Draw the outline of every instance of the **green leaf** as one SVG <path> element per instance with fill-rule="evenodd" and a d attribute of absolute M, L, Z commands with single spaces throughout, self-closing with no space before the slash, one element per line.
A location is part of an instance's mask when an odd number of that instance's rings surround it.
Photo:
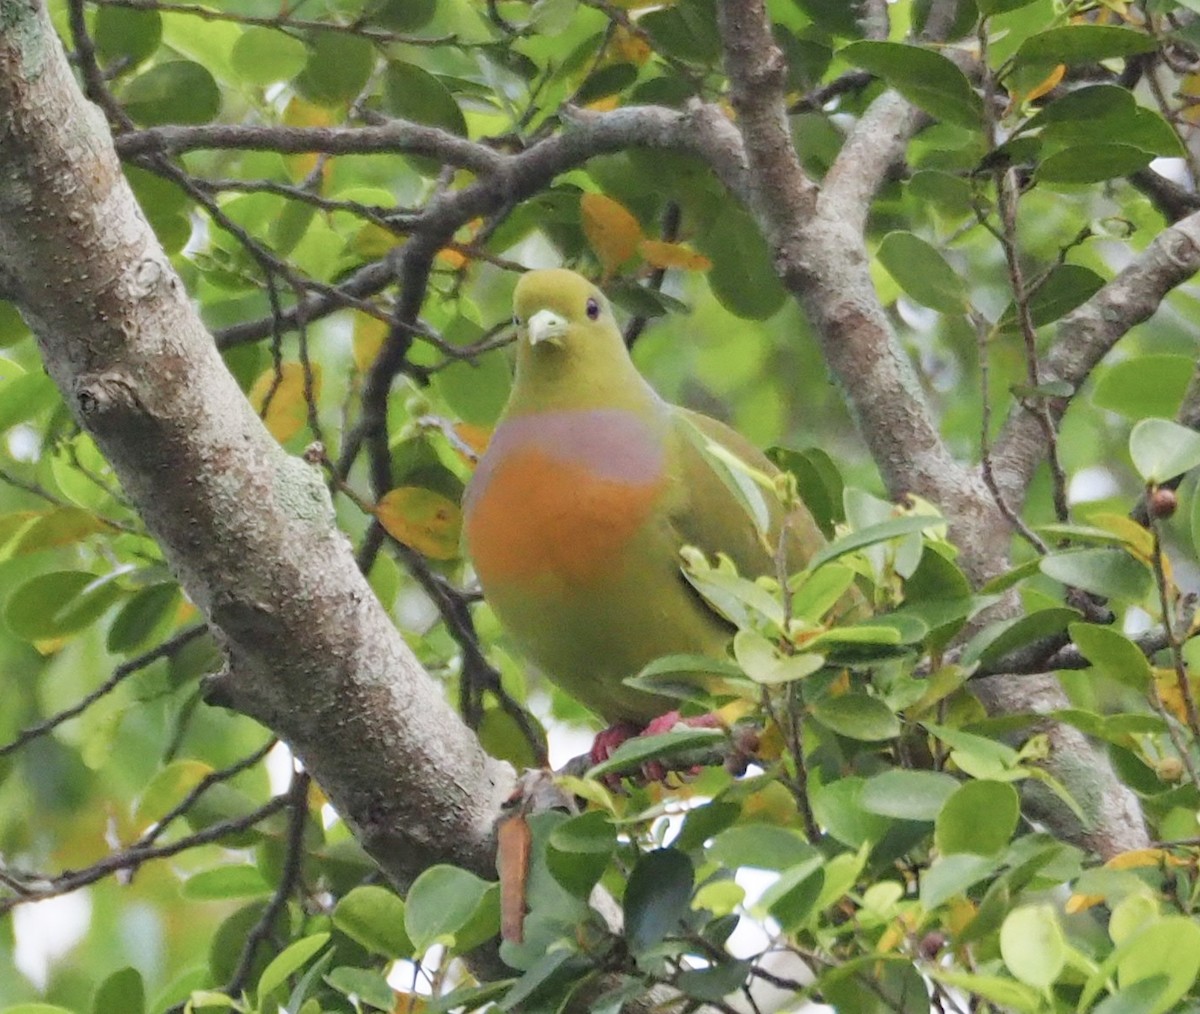
<path fill-rule="evenodd" d="M 130 652 L 142 645 L 161 627 L 174 620 L 181 598 L 179 587 L 175 582 L 165 582 L 151 585 L 134 594 L 121 608 L 109 629 L 105 646 L 110 653 L 118 654 Z"/>
<path fill-rule="evenodd" d="M 916 821 L 934 821 L 945 802 L 959 787 L 959 782 L 951 776 L 940 772 L 896 769 L 881 773 L 865 780 L 859 802 L 865 810 L 883 816 Z"/>
<path fill-rule="evenodd" d="M 251 26 L 245 28 L 234 47 L 231 58 L 234 69 L 248 83 L 261 86 L 283 81 L 289 81 L 304 69 L 308 60 L 308 50 L 302 41 L 286 33 L 263 27 Z"/>
<path fill-rule="evenodd" d="M 135 968 L 125 967 L 109 975 L 97 988 L 92 1000 L 91 1014 L 142 1014 L 145 1010 L 145 987 L 140 973 Z"/>
<path fill-rule="evenodd" d="M 375 48 L 369 40 L 348 33 L 315 31 L 308 36 L 308 59 L 304 70 L 295 80 L 296 87 L 302 96 L 319 105 L 336 106 L 350 102 L 359 95 L 369 79 L 375 62 Z"/>
<path fill-rule="evenodd" d="M 744 824 L 729 828 L 719 833 L 705 852 L 709 859 L 730 868 L 750 867 L 765 870 L 782 871 L 810 860 L 817 851 L 797 830 L 768 824 Z"/>
<path fill-rule="evenodd" d="M 836 465 L 827 453 L 820 448 L 812 447 L 797 451 L 782 447 L 773 447 L 766 452 L 770 460 L 782 470 L 789 472 L 796 478 L 801 497 L 826 537 L 831 538 L 835 535 L 834 526 L 845 520 L 843 500 L 844 484 Z"/>
<path fill-rule="evenodd" d="M 1113 364 L 1100 371 L 1092 391 L 1092 400 L 1098 406 L 1133 419 L 1175 416 L 1181 404 L 1195 364 L 1190 356 L 1170 354 L 1142 354 Z"/>
<path fill-rule="evenodd" d="M 437 11 L 437 0 L 378 0 L 368 5 L 364 13 L 364 20 L 369 24 L 378 25 L 396 33 L 411 33 L 427 24 Z"/>
<path fill-rule="evenodd" d="M 482 912 L 487 894 L 496 886 L 463 869 L 447 865 L 435 865 L 422 872 L 409 890 L 404 913 L 404 928 L 413 943 L 415 953 L 420 954 L 437 942 L 456 944 L 458 935 L 467 931 L 473 934 L 477 928 L 470 926 L 477 912 Z"/>
<path fill-rule="evenodd" d="M 84 571 L 54 571 L 36 576 L 12 591 L 5 605 L 4 621 L 9 630 L 18 637 L 31 641 L 63 637 L 77 632 L 90 624 L 106 611 L 121 594 L 116 582 L 117 574 L 100 577 Z"/>
<path fill-rule="evenodd" d="M 817 821 L 832 837 L 854 849 L 879 842 L 893 825 L 891 820 L 865 810 L 861 805 L 861 796 L 865 780 L 856 776 L 848 776 L 811 790 L 810 797 L 813 813 Z"/>
<path fill-rule="evenodd" d="M 1135 467 L 1146 482 L 1161 483 L 1185 473 L 1200 464 L 1200 433 L 1167 419 L 1150 418 L 1141 420 L 1132 429 L 1129 440 L 1130 454 Z"/>
<path fill-rule="evenodd" d="M 18 1004 L 14 1006 L 6 1007 L 0 1014 L 78 1014 L 67 1008 L 51 1004 L 35 1002 Z"/>
<path fill-rule="evenodd" d="M 726 740 L 726 735 L 722 730 L 709 728 L 693 728 L 647 736 L 638 736 L 624 742 L 604 761 L 589 769 L 588 777 L 595 778 L 610 773 L 631 771 L 650 760 L 660 760 L 671 757 L 679 758 L 696 751 L 710 751 L 718 747 Z"/>
<path fill-rule="evenodd" d="M 38 371 L 18 375 L 0 374 L 0 433 L 19 423 L 24 422 L 43 410 L 52 406 L 59 400 L 56 384 L 43 372 Z"/>
<path fill-rule="evenodd" d="M 461 110 L 450 91 L 439 79 L 422 68 L 413 64 L 390 62 L 387 67 L 384 80 L 384 102 L 386 110 L 393 115 L 440 128 L 461 136 L 467 135 L 467 126 Z"/>
<path fill-rule="evenodd" d="M 1036 2 L 1036 0 L 976 0 L 977 8 L 981 16 L 985 17 L 1016 10 Z"/>
<path fill-rule="evenodd" d="M 1047 156 L 1036 168 L 1036 180 L 1045 183 L 1081 184 L 1097 183 L 1110 179 L 1130 175 L 1147 166 L 1155 156 L 1151 153 L 1132 145 L 1121 142 L 1107 142 L 1076 145 Z"/>
<path fill-rule="evenodd" d="M 705 843 L 730 827 L 741 815 L 742 807 L 739 802 L 719 798 L 710 802 L 688 809 L 679 832 L 670 843 L 672 847 L 687 852 L 703 847 Z"/>
<path fill-rule="evenodd" d="M 345 966 L 332 969 L 323 979 L 332 987 L 347 996 L 356 996 L 360 1002 L 383 1011 L 392 1011 L 397 1005 L 396 996 L 383 975 L 376 971 Z"/>
<path fill-rule="evenodd" d="M 889 519 L 849 533 L 828 544 L 809 561 L 807 570 L 814 571 L 819 567 L 851 552 L 905 535 L 919 532 L 946 524 L 941 517 L 929 515 L 909 515 Z"/>
<path fill-rule="evenodd" d="M 825 880 L 823 871 L 824 857 L 814 849 L 813 854 L 803 861 L 788 868 L 762 895 L 759 904 L 767 910 L 786 932 L 795 932 L 807 922 L 821 894 Z"/>
<path fill-rule="evenodd" d="M 819 623 L 838 603 L 854 582 L 855 574 L 852 568 L 836 563 L 823 566 L 812 572 L 805 571 L 793 576 L 787 584 L 792 594 L 791 608 L 793 617 L 806 619 L 813 623 Z"/>
<path fill-rule="evenodd" d="M 130 117 L 141 126 L 156 126 L 170 123 L 183 124 L 199 124 L 208 122 L 217 116 L 221 107 L 221 94 L 216 82 L 207 68 L 193 61 L 177 60 L 154 65 L 128 83 L 121 96 L 122 103 Z"/>
<path fill-rule="evenodd" d="M 364 885 L 355 888 L 342 898 L 334 909 L 332 920 L 334 926 L 371 952 L 394 960 L 414 957 L 415 947 L 405 928 L 405 902 L 389 890 L 377 885 Z"/>
<path fill-rule="evenodd" d="M 920 888 L 920 899 L 923 906 L 930 911 L 938 909 L 951 898 L 963 893 L 970 887 L 994 873 L 1000 862 L 1000 856 L 986 856 L 967 853 L 939 855 L 921 877 Z"/>
<path fill-rule="evenodd" d="M 1071 638 L 1084 656 L 1102 674 L 1143 693 L 1149 688 L 1152 677 L 1149 661 L 1138 647 L 1128 638 L 1114 628 L 1084 623 L 1075 623 L 1068 627 Z"/>
<path fill-rule="evenodd" d="M 192 900 L 212 900 L 260 896 L 271 893 L 271 885 L 266 882 L 257 867 L 248 866 L 224 866 L 203 870 L 189 877 L 182 886 L 181 893 L 183 897 Z"/>
<path fill-rule="evenodd" d="M 306 965 L 323 949 L 330 939 L 330 933 L 322 932 L 299 939 L 286 948 L 269 963 L 258 980 L 257 995 L 260 1004 L 277 989 L 283 986 L 290 977 Z"/>
<path fill-rule="evenodd" d="M 765 321 L 782 307 L 787 295 L 775 272 L 772 256 L 753 219 L 734 202 L 725 201 L 708 230 L 697 237 L 695 247 L 710 259 L 713 265 L 706 275 L 714 295 L 723 307 L 740 318 Z"/>
<path fill-rule="evenodd" d="M 967 293 L 963 282 L 937 249 L 911 232 L 892 231 L 883 238 L 877 252 L 879 260 L 908 296 L 920 304 L 945 313 L 963 313 L 967 306 Z M 870 42 L 855 45 L 872 45 Z"/>
<path fill-rule="evenodd" d="M 743 672 L 755 682 L 764 685 L 777 685 L 803 678 L 820 669 L 824 663 L 824 656 L 818 653 L 806 652 L 794 655 L 782 655 L 774 644 L 753 630 L 743 629 L 735 634 L 733 645 L 734 655 Z"/>
<path fill-rule="evenodd" d="M 124 60 L 130 67 L 139 64 L 149 57 L 158 49 L 162 36 L 162 17 L 156 10 L 139 10 L 102 6 L 97 10 L 92 35 L 98 56 L 107 63 Z"/>
<path fill-rule="evenodd" d="M 812 714 L 824 725 L 840 735 L 859 741 L 881 741 L 896 737 L 900 731 L 900 720 L 883 701 L 865 694 L 852 692 L 835 697 L 826 697 L 812 705 Z"/>
<path fill-rule="evenodd" d="M 983 975 L 950 969 L 932 968 L 929 974 L 938 981 L 971 996 L 977 996 L 995 1005 L 1001 1010 L 1009 1010 L 1034 1014 L 1046 1009 L 1039 994 L 1026 985 L 998 975 Z"/>
<path fill-rule="evenodd" d="M 1105 284 L 1104 278 L 1089 268 L 1071 264 L 1064 264 L 1055 267 L 1029 299 L 1029 311 L 1035 329 L 1056 321 L 1083 303 Z M 996 326 L 1005 333 L 1013 334 L 1020 330 L 1015 307 L 1010 304 Z"/>
<path fill-rule="evenodd" d="M 1042 558 L 1040 565 L 1042 573 L 1071 587 L 1076 587 L 1100 596 L 1136 600 L 1144 598 L 1153 589 L 1153 577 L 1147 565 L 1120 549 L 1086 548 L 1050 554 Z"/>
<path fill-rule="evenodd" d="M 1157 41 L 1149 34 L 1119 27 L 1087 24 L 1075 24 L 1048 29 L 1030 36 L 1022 43 L 1015 57 L 1017 64 L 1069 64 L 1092 63 L 1111 58 L 1119 58 L 1152 52 L 1157 48 Z"/>
<path fill-rule="evenodd" d="M 888 84 L 915 105 L 936 118 L 970 129 L 979 129 L 983 104 L 965 75 L 950 59 L 932 50 L 894 42 L 859 41 L 842 48 L 838 54 L 848 62 L 886 80 Z"/>
<path fill-rule="evenodd" d="M 1053 906 L 1045 903 L 1017 908 L 1008 914 L 1002 925 L 999 937 L 1001 954 L 1006 965 L 1016 978 L 1030 986 L 1041 989 L 1047 988 L 1057 980 L 1066 963 L 1067 942 Z"/>
<path fill-rule="evenodd" d="M 639 26 L 649 32 L 657 50 L 675 59 L 712 66 L 720 57 L 720 41 L 715 14 L 715 7 L 712 0 L 683 0 L 678 3 L 646 12 L 639 20 Z"/>
<path fill-rule="evenodd" d="M 640 858 L 629 877 L 623 901 L 625 935 L 635 955 L 659 945 L 667 935 L 679 931 L 689 910 L 694 881 L 694 873 L 691 861 L 686 854 L 675 849 L 665 848 L 647 853 Z"/>
<path fill-rule="evenodd" d="M 1151 978 L 1161 977 L 1166 980 L 1154 1002 L 1144 1009 L 1145 1014 L 1162 1014 L 1174 1008 L 1193 986 L 1200 971 L 1200 927 L 1189 917 L 1169 914 L 1123 942 L 1116 951 L 1118 981 L 1122 989 Z"/>
<path fill-rule="evenodd" d="M 1019 801 L 1016 789 L 1008 782 L 977 780 L 960 785 L 944 804 L 935 821 L 935 843 L 943 854 L 966 853 L 981 855 L 994 855 L 1008 844 L 1016 828 L 1019 815 Z"/>
<path fill-rule="evenodd" d="M 1070 623 L 1082 617 L 1077 610 L 1064 607 L 1052 607 L 1034 611 L 1012 619 L 990 624 L 973 637 L 964 650 L 962 662 L 965 666 L 978 662 L 991 663 L 1028 644 L 1064 632 Z"/>
<path fill-rule="evenodd" d="M 562 887 L 575 896 L 586 900 L 604 872 L 618 844 L 616 829 L 603 811 L 594 810 L 571 818 L 558 825 L 550 834 L 546 852 L 547 869 Z"/>
<path fill-rule="evenodd" d="M 710 1003 L 718 1003 L 730 994 L 735 992 L 748 981 L 754 968 L 754 961 L 730 959 L 699 969 L 688 969 L 680 973 L 674 980 L 674 986 L 688 997 Z"/>

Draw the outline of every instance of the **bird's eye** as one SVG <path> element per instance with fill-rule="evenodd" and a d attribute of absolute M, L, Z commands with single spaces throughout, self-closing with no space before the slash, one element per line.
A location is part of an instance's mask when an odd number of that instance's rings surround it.
<path fill-rule="evenodd" d="M 519 328 L 521 325 L 521 321 L 519 315 L 514 314 L 512 318 L 512 322 L 513 326 Z"/>
<path fill-rule="evenodd" d="M 593 298 L 588 298 L 586 305 L 586 311 L 587 317 L 591 320 L 597 320 L 600 314 L 600 306 L 597 300 Z"/>

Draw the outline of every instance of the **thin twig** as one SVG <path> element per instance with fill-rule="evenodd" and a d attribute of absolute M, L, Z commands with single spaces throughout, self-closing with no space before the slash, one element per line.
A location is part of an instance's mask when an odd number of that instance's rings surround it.
<path fill-rule="evenodd" d="M 301 19 L 282 15 L 267 17 L 224 11 L 218 8 L 196 4 L 164 2 L 160 0 L 90 0 L 97 5 L 137 10 L 188 15 L 208 21 L 221 21 L 293 32 L 322 31 L 354 35 L 379 44 L 400 43 L 419 46 L 470 45 L 458 42 L 456 36 L 423 37 L 366 26 L 356 22 L 348 23 Z"/>
<path fill-rule="evenodd" d="M 248 933 L 240 953 L 237 965 L 227 984 L 220 990 L 229 996 L 238 996 L 248 983 L 256 954 L 260 945 L 269 939 L 276 921 L 300 883 L 304 852 L 304 833 L 308 816 L 308 797 L 311 777 L 303 770 L 294 770 L 290 786 L 285 798 L 290 811 L 283 868 L 276 888 L 258 920 Z"/>
<path fill-rule="evenodd" d="M 158 660 L 173 654 L 193 639 L 206 631 L 207 626 L 199 625 L 184 630 L 156 647 L 116 667 L 108 679 L 97 688 L 74 704 L 38 723 L 23 730 L 11 741 L 0 748 L 0 759 L 14 752 L 31 741 L 50 732 L 65 722 L 77 716 L 113 690 L 124 680 Z"/>
<path fill-rule="evenodd" d="M 66 871 L 54 877 L 46 877 L 39 875 L 20 875 L 27 892 L 17 897 L 0 900 L 0 916 L 20 904 L 63 895 L 87 886 L 121 870 L 139 866 L 148 861 L 173 856 L 198 846 L 217 842 L 226 837 L 249 829 L 287 806 L 290 798 L 286 795 L 278 795 L 248 814 L 215 823 L 193 834 L 163 845 L 129 848 L 118 851 L 83 869 L 76 871 Z M 12 878 L 14 871 L 8 870 L 7 875 Z"/>

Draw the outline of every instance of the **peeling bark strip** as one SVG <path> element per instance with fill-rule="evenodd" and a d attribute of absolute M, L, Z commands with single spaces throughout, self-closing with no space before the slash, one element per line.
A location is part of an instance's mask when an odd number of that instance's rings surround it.
<path fill-rule="evenodd" d="M 263 427 L 227 370 L 125 183 L 106 124 L 79 92 L 42 4 L 0 0 L 0 283 L 36 333 L 48 369 L 83 426 L 94 436 L 190 595 L 222 635 L 230 664 L 216 687 L 222 700 L 263 722 L 286 739 L 391 879 L 403 885 L 433 861 L 451 862 L 493 876 L 493 822 L 513 783 L 509 767 L 487 757 L 416 661 L 356 568 L 347 539 L 336 529 L 322 478 L 308 466 L 284 453 Z"/>

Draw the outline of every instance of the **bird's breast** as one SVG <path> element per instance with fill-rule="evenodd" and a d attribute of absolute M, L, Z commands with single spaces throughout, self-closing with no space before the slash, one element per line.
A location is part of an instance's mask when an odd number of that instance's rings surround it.
<path fill-rule="evenodd" d="M 466 537 L 475 567 L 486 593 L 490 586 L 516 582 L 576 588 L 599 585 L 616 575 L 632 541 L 651 516 L 665 488 L 665 450 L 658 428 L 629 413 L 606 410 L 543 413 L 511 419 L 499 426 L 466 494 Z"/>

